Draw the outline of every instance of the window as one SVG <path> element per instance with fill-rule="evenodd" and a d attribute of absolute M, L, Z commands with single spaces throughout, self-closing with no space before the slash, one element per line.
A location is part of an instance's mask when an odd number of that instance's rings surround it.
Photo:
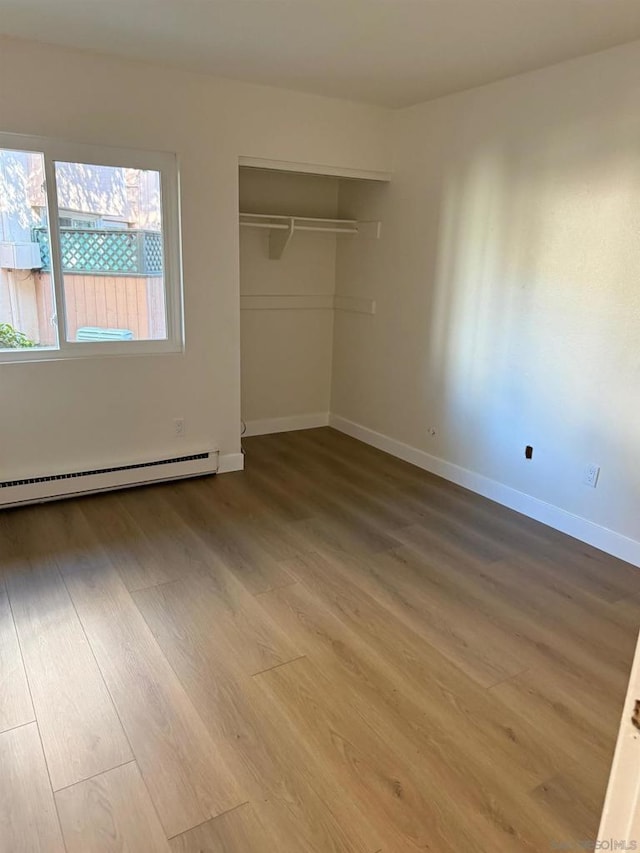
<path fill-rule="evenodd" d="M 168 154 L 106 149 L 0 133 L 0 361 L 5 361 L 107 354 L 126 354 L 178 351 L 182 344 L 177 171 L 175 157 Z"/>

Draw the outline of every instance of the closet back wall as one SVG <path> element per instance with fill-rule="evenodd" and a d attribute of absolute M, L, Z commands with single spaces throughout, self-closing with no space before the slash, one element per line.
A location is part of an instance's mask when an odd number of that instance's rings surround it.
<path fill-rule="evenodd" d="M 316 425 L 327 421 L 330 401 L 332 359 L 333 313 L 331 301 L 335 288 L 336 235 L 302 232 L 295 234 L 280 260 L 269 260 L 268 229 L 240 228 L 241 356 L 242 415 L 250 433 Z M 337 215 L 338 179 L 241 167 L 239 183 L 240 207 L 241 212 L 333 217 Z"/>

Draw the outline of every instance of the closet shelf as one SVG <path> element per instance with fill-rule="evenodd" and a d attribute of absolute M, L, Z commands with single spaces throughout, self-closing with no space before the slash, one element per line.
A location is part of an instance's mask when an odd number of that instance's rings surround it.
<path fill-rule="evenodd" d="M 380 234 L 380 222 L 360 222 L 356 220 L 312 217 L 241 213 L 239 215 L 240 227 L 269 229 L 269 256 L 272 260 L 281 258 L 293 235 L 297 231 L 334 233 L 339 234 L 361 234 L 366 232 L 378 238 Z"/>

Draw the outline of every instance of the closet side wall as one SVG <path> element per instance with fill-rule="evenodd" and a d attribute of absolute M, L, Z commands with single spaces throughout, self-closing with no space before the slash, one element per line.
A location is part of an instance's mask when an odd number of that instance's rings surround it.
<path fill-rule="evenodd" d="M 269 260 L 267 229 L 240 228 L 241 356 L 242 419 L 249 425 L 249 431 L 312 425 L 329 411 L 331 380 L 333 315 L 328 297 L 332 297 L 335 289 L 336 236 L 331 234 L 296 233 L 280 260 Z M 338 179 L 241 168 L 239 187 L 241 212 L 336 217 L 338 198 Z"/>

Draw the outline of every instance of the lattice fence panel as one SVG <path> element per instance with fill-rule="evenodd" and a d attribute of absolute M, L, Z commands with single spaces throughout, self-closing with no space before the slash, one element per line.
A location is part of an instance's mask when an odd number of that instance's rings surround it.
<path fill-rule="evenodd" d="M 51 266 L 50 248 L 48 234 L 47 230 L 43 228 L 34 228 L 32 231 L 32 239 L 39 244 L 43 271 L 44 270 L 50 270 Z"/>
<path fill-rule="evenodd" d="M 153 275 L 161 275 L 163 270 L 163 255 L 162 234 L 155 232 L 144 232 L 144 270 L 146 274 Z"/>
<path fill-rule="evenodd" d="M 86 273 L 116 275 L 162 275 L 163 263 L 162 235 L 157 232 L 133 230 L 80 229 L 68 228 L 60 228 L 60 236 L 63 271 L 71 273 Z M 48 229 L 38 228 L 33 230 L 33 238 L 39 243 L 44 270 L 49 270 L 51 265 L 51 256 Z"/>

